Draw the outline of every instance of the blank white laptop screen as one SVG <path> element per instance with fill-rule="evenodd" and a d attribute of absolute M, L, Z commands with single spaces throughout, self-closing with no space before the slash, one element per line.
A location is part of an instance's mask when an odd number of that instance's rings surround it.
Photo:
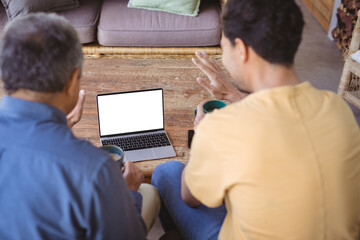
<path fill-rule="evenodd" d="M 162 89 L 156 89 L 156 90 L 122 93 L 117 93 L 106 95 L 98 95 L 97 101 L 98 105 L 100 136 L 104 136 L 136 132 L 161 129 L 164 129 L 163 108 L 163 98 Z"/>

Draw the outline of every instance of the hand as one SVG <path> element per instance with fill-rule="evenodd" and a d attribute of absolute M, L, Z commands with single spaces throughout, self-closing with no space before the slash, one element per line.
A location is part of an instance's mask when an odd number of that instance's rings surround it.
<path fill-rule="evenodd" d="M 137 191 L 139 188 L 144 178 L 144 174 L 143 173 L 133 162 L 129 161 L 125 162 L 124 163 L 124 169 L 123 176 L 127 184 L 127 185 L 130 190 Z"/>
<path fill-rule="evenodd" d="M 83 113 L 83 107 L 86 95 L 84 90 L 80 90 L 79 93 L 79 95 L 77 103 L 73 110 L 66 116 L 67 120 L 67 124 L 69 128 L 71 128 L 77 123 L 80 121 Z"/>
<path fill-rule="evenodd" d="M 194 129 L 195 131 L 198 125 L 205 116 L 205 112 L 203 110 L 203 106 L 206 101 L 202 101 L 197 107 L 196 116 L 195 115 L 194 125 Z"/>
<path fill-rule="evenodd" d="M 197 59 L 192 58 L 193 63 L 207 76 L 210 81 L 210 83 L 202 78 L 201 77 L 197 78 L 197 82 L 209 92 L 213 96 L 218 99 L 223 100 L 227 100 L 231 102 L 235 102 L 245 97 L 245 95 L 238 91 L 232 84 L 224 72 L 215 61 L 204 52 L 200 52 L 196 51 Z"/>

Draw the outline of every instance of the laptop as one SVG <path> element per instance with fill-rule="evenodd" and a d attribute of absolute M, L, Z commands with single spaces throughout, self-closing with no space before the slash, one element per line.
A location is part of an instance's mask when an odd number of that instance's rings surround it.
<path fill-rule="evenodd" d="M 164 128 L 164 107 L 163 88 L 157 89 L 151 89 L 135 91 L 121 92 L 101 94 L 97 94 L 97 102 L 98 120 L 100 140 L 102 146 L 107 145 L 116 145 L 122 148 L 124 152 L 124 161 L 130 161 L 134 162 L 139 161 L 166 158 L 177 156 Z"/>

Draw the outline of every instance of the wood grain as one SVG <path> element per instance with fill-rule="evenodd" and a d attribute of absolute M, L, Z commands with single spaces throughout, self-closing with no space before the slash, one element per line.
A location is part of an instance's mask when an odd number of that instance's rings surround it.
<path fill-rule="evenodd" d="M 189 157 L 189 151 L 187 147 L 187 134 L 188 130 L 193 128 L 194 110 L 197 104 L 203 100 L 212 98 L 211 96 L 197 84 L 196 78 L 200 76 L 204 77 L 200 70 L 195 67 L 190 59 L 134 59 L 112 58 L 101 58 L 97 59 L 86 59 L 84 63 L 83 76 L 81 82 L 82 87 L 86 90 L 87 97 L 85 102 L 83 118 L 73 129 L 76 136 L 87 140 L 96 146 L 100 146 L 98 130 L 96 103 L 96 94 L 102 93 L 134 90 L 154 88 L 164 88 L 164 96 L 165 128 L 174 147 L 177 155 L 175 158 L 146 161 L 136 163 L 144 172 L 148 182 L 155 167 L 163 162 L 171 160 L 176 160 L 186 163 Z"/>
<path fill-rule="evenodd" d="M 303 0 L 303 1 L 306 6 L 314 16 L 319 22 L 326 31 L 330 30 L 329 29 L 330 22 L 334 3 L 334 0 Z"/>
<path fill-rule="evenodd" d="M 102 93 L 125 91 L 156 88 L 164 88 L 164 94 L 165 128 L 174 147 L 176 153 L 176 157 L 169 159 L 165 159 L 145 161 L 135 163 L 145 172 L 145 182 L 149 182 L 153 171 L 156 166 L 167 161 L 174 160 L 180 161 L 186 163 L 189 157 L 189 150 L 187 146 L 187 133 L 189 129 L 193 129 L 194 114 L 194 110 L 198 103 L 211 97 L 207 91 L 197 84 L 196 77 L 206 77 L 189 59 L 142 59 L 139 57 L 131 59 L 119 58 L 107 58 L 85 59 L 83 67 L 83 75 L 81 79 L 81 86 L 86 92 L 86 97 L 82 119 L 73 129 L 74 134 L 78 137 L 89 141 L 94 145 L 100 147 L 97 116 L 96 95 Z M 0 96 L 4 94 L 1 84 Z M 216 61 L 221 65 L 221 60 Z"/>
<path fill-rule="evenodd" d="M 195 51 L 205 51 L 211 55 L 221 55 L 221 49 L 219 46 L 207 47 L 114 47 L 102 46 L 97 43 L 91 43 L 83 45 L 83 52 L 85 56 L 90 57 L 96 58 L 106 56 L 106 57 L 113 56 L 117 57 L 130 56 L 138 56 L 141 58 L 169 58 L 169 56 L 176 56 L 180 57 L 193 55 Z"/>

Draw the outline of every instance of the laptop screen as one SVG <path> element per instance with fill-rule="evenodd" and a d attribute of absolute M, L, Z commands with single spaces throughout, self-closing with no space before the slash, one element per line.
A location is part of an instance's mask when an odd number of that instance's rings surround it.
<path fill-rule="evenodd" d="M 129 92 L 102 94 L 97 95 L 98 118 L 99 122 L 99 131 L 101 137 L 105 136 L 122 134 L 146 131 L 164 129 L 163 104 L 163 89 L 154 89 L 152 90 L 148 90 Z"/>

